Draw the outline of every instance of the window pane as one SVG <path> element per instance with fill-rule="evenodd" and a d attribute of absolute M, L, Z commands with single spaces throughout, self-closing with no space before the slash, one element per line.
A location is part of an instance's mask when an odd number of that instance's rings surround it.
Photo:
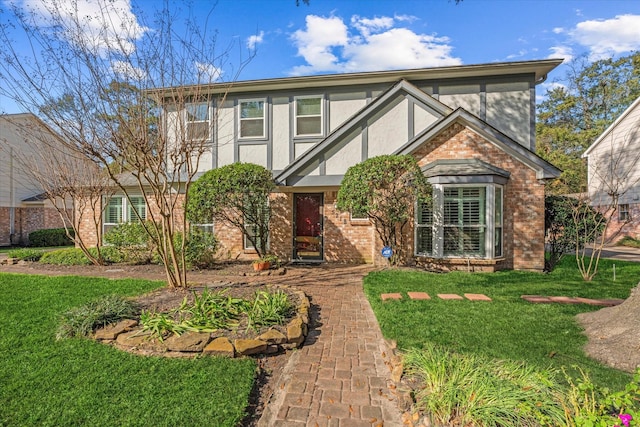
<path fill-rule="evenodd" d="M 296 100 L 296 116 L 315 115 L 321 115 L 321 98 L 300 98 Z"/>
<path fill-rule="evenodd" d="M 105 213 L 105 223 L 116 224 L 122 222 L 122 197 L 112 197 L 109 201 Z"/>
<path fill-rule="evenodd" d="M 485 203 L 486 189 L 482 187 L 464 187 L 458 188 L 450 187 L 444 189 L 444 210 L 443 214 L 444 230 L 443 254 L 451 256 L 485 256 Z"/>
<path fill-rule="evenodd" d="M 429 225 L 433 224 L 433 211 L 431 202 L 427 203 L 422 202 L 420 205 L 418 211 L 418 224 L 424 224 Z"/>
<path fill-rule="evenodd" d="M 250 118 L 264 118 L 264 101 L 248 101 L 241 103 L 241 113 L 240 115 L 241 119 Z"/>
<path fill-rule="evenodd" d="M 310 135 L 321 134 L 321 117 L 298 117 L 297 120 L 297 135 Z"/>
<path fill-rule="evenodd" d="M 241 121 L 240 130 L 240 137 L 259 137 L 264 136 L 264 123 L 263 119 L 255 120 L 257 119 L 246 119 Z"/>
<path fill-rule="evenodd" d="M 143 197 L 131 197 L 131 202 L 129 206 L 128 221 L 132 222 L 139 221 L 139 216 L 143 221 L 146 220 L 146 205 Z"/>
<path fill-rule="evenodd" d="M 208 104 L 204 103 L 197 104 L 187 104 L 186 106 L 187 118 L 187 122 L 208 121 Z"/>
<path fill-rule="evenodd" d="M 422 254 L 431 255 L 433 247 L 433 231 L 431 227 L 418 227 L 417 232 L 417 236 L 416 249 L 417 253 Z"/>
<path fill-rule="evenodd" d="M 205 140 L 209 139 L 209 122 L 194 122 L 192 123 L 187 123 L 187 140 Z"/>

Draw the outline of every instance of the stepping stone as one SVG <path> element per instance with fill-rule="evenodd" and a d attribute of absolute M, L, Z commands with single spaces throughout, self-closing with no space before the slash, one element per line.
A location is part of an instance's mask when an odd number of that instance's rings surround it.
<path fill-rule="evenodd" d="M 429 295 L 427 293 L 423 292 L 407 292 L 408 295 L 410 299 L 415 300 L 429 300 L 431 299 Z"/>
<path fill-rule="evenodd" d="M 549 303 L 553 302 L 547 297 L 538 295 L 522 295 L 521 298 L 529 302 L 534 303 Z"/>
<path fill-rule="evenodd" d="M 381 298 L 383 301 L 392 299 L 394 300 L 398 300 L 402 299 L 402 295 L 399 293 L 384 293 L 386 294 L 381 294 Z"/>
<path fill-rule="evenodd" d="M 443 300 L 461 300 L 465 299 L 461 296 L 456 294 L 437 294 L 438 297 Z"/>
<path fill-rule="evenodd" d="M 483 294 L 468 293 L 464 293 L 464 297 L 471 301 L 492 301 L 492 299 L 487 296 Z"/>
<path fill-rule="evenodd" d="M 581 302 L 575 298 L 571 297 L 563 296 L 550 296 L 549 299 L 551 302 L 567 304 L 580 304 Z"/>

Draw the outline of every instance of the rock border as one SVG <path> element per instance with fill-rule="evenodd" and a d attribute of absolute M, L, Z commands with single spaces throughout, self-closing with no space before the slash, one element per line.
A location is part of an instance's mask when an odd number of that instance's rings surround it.
<path fill-rule="evenodd" d="M 136 319 L 125 319 L 95 331 L 93 338 L 102 343 L 114 346 L 124 351 L 148 355 L 158 355 L 166 357 L 194 357 L 198 355 L 221 356 L 232 358 L 262 354 L 270 355 L 302 347 L 309 330 L 309 317 L 310 301 L 304 292 L 293 289 L 286 285 L 281 285 L 277 287 L 290 289 L 298 298 L 299 302 L 295 316 L 285 326 L 286 334 L 276 329 L 271 328 L 252 339 L 234 339 L 224 336 L 223 331 L 210 333 L 206 332 L 187 332 L 179 336 L 173 335 L 163 341 L 153 337 L 149 331 L 144 331 Z"/>

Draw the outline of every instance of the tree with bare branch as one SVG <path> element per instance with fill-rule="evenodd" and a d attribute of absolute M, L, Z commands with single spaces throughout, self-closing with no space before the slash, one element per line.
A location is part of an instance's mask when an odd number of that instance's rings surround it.
<path fill-rule="evenodd" d="M 130 201 L 133 195 L 144 197 L 147 208 L 145 225 L 164 265 L 168 284 L 173 287 L 185 287 L 187 283 L 184 255 L 185 239 L 175 238 L 187 229 L 184 208 L 191 183 L 198 172 L 201 156 L 210 150 L 212 127 L 216 120 L 213 105 L 224 101 L 225 91 L 212 98 L 206 89 L 213 83 L 232 82 L 251 57 L 239 60 L 237 68 L 231 70 L 230 79 L 223 79 L 223 70 L 229 70 L 232 45 L 217 49 L 215 33 L 208 32 L 209 16 L 201 17 L 176 9 L 168 2 L 148 20 L 143 11 L 117 9 L 109 0 L 99 0 L 95 15 L 79 14 L 75 3 L 51 0 L 30 11 L 11 6 L 12 22 L 0 24 L 0 40 L 4 47 L 0 55 L 0 91 L 25 109 L 36 112 L 62 139 L 69 150 L 80 154 L 107 174 L 118 192 Z M 30 50 L 17 49 L 13 43 L 13 35 L 19 31 L 29 39 Z M 186 13 L 183 33 L 178 33 L 175 23 L 180 13 Z M 164 132 L 169 125 L 182 131 L 175 133 Z"/>

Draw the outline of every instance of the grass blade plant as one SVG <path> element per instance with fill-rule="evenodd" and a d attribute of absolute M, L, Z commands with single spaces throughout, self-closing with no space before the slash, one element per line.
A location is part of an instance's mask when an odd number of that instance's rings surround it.
<path fill-rule="evenodd" d="M 69 310 L 62 314 L 56 337 L 58 339 L 76 337 L 87 337 L 96 329 L 127 318 L 134 318 L 138 313 L 139 309 L 137 305 L 132 301 L 117 295 L 107 295 L 95 301 L 90 302 L 82 306 Z"/>
<path fill-rule="evenodd" d="M 294 308 L 287 295 L 281 291 L 270 292 L 262 291 L 258 291 L 255 295 L 252 303 L 247 313 L 248 321 L 248 328 L 254 328 L 257 326 L 283 324 L 288 316 L 291 314 Z"/>

